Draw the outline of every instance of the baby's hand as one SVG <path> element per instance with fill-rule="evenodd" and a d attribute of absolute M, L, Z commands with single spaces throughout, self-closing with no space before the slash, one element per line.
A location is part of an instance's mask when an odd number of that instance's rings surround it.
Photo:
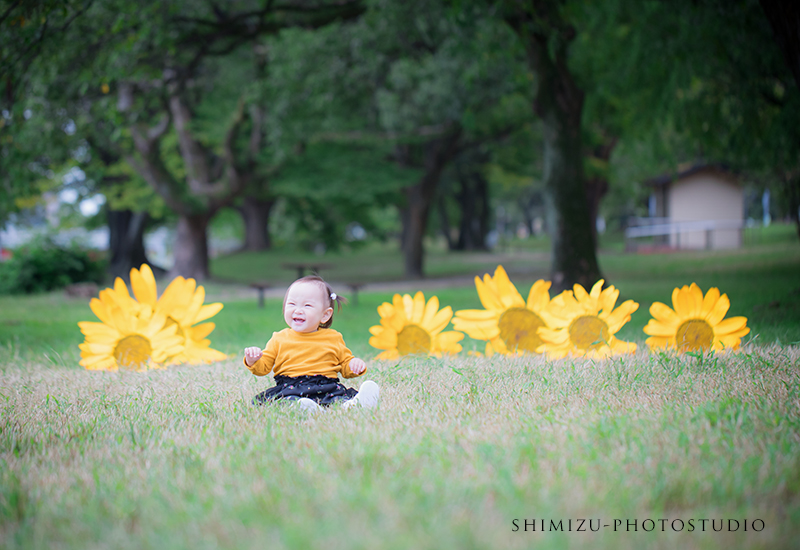
<path fill-rule="evenodd" d="M 352 358 L 349 364 L 349 367 L 352 373 L 356 375 L 362 374 L 366 369 L 366 364 L 362 359 L 358 358 Z"/>
<path fill-rule="evenodd" d="M 258 347 L 249 347 L 244 349 L 244 358 L 247 365 L 251 366 L 259 360 L 262 356 L 263 350 Z"/>

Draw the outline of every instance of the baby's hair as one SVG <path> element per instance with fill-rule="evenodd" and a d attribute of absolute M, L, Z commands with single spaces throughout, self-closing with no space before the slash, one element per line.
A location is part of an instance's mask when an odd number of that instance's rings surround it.
<path fill-rule="evenodd" d="M 347 304 L 347 299 L 334 293 L 329 284 L 320 277 L 316 275 L 309 275 L 296 280 L 290 285 L 285 294 L 283 304 L 283 309 L 285 310 L 288 293 L 290 288 L 296 284 L 301 283 L 312 283 L 317 285 L 327 300 L 327 306 L 340 311 L 342 306 Z M 330 318 L 325 322 L 320 324 L 320 328 L 328 328 L 332 325 L 333 319 L 333 312 Z M 336 308 L 333 307 L 335 302 Z"/>

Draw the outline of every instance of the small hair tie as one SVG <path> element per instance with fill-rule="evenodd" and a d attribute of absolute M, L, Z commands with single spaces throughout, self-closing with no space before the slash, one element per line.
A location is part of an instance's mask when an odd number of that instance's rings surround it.
<path fill-rule="evenodd" d="M 337 298 L 337 297 L 336 293 L 331 293 L 330 296 L 331 300 L 336 300 Z"/>

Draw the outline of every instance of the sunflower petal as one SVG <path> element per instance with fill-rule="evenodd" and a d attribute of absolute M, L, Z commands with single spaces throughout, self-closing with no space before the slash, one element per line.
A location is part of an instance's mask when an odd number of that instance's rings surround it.
<path fill-rule="evenodd" d="M 637 348 L 637 344 L 633 342 L 628 342 L 616 339 L 612 337 L 609 343 L 609 350 L 613 355 L 630 354 L 635 353 Z"/>
<path fill-rule="evenodd" d="M 501 310 L 505 309 L 503 304 L 495 292 L 492 291 L 487 283 L 476 276 L 475 281 L 476 289 L 478 293 L 479 299 L 484 308 L 488 310 Z"/>
<path fill-rule="evenodd" d="M 108 308 L 106 304 L 100 299 L 96 298 L 92 298 L 90 301 L 90 308 L 95 315 L 99 318 L 101 322 L 107 325 L 113 325 L 112 317 Z"/>
<path fill-rule="evenodd" d="M 78 325 L 84 335 L 90 338 L 115 338 L 119 336 L 119 332 L 114 328 L 107 325 L 108 324 L 93 322 L 79 322 Z"/>
<path fill-rule="evenodd" d="M 725 319 L 713 327 L 715 335 L 722 336 L 735 332 L 745 327 L 748 318 L 741 316 Z"/>
<path fill-rule="evenodd" d="M 720 296 L 720 293 L 717 287 L 711 287 L 708 291 L 703 299 L 703 302 L 701 307 L 701 311 L 699 315 L 701 318 L 705 319 L 709 313 L 713 310 Z"/>
<path fill-rule="evenodd" d="M 653 318 L 665 324 L 674 325 L 677 331 L 677 326 L 681 323 L 681 319 L 672 308 L 660 302 L 654 302 L 650 307 L 649 311 Z"/>
<path fill-rule="evenodd" d="M 391 349 L 383 352 L 374 357 L 377 360 L 394 360 L 400 358 L 399 352 L 395 349 Z"/>
<path fill-rule="evenodd" d="M 675 346 L 674 339 L 662 337 L 653 336 L 646 339 L 646 343 L 651 349 L 655 349 L 666 348 Z"/>
<path fill-rule="evenodd" d="M 409 323 L 413 323 L 414 301 L 412 297 L 408 294 L 404 294 L 402 297 L 403 310 L 407 319 Z"/>
<path fill-rule="evenodd" d="M 199 315 L 200 311 L 203 306 L 203 303 L 205 299 L 205 290 L 203 286 L 197 286 L 189 304 L 181 318 L 187 320 L 196 320 L 187 324 L 192 324 L 195 322 L 202 320 Z M 210 304 L 209 307 L 216 307 L 216 304 Z"/>
<path fill-rule="evenodd" d="M 157 302 L 156 307 L 167 315 L 173 314 L 177 308 L 185 309 L 189 302 L 191 294 L 186 285 L 186 281 L 181 275 L 171 281 L 160 297 Z"/>
<path fill-rule="evenodd" d="M 435 340 L 435 348 L 439 351 L 446 353 L 452 353 L 450 354 L 458 353 L 462 350 L 462 346 L 458 342 L 464 339 L 464 334 L 456 331 L 450 331 L 446 332 L 443 332 L 438 335 Z"/>
<path fill-rule="evenodd" d="M 374 336 L 369 339 L 369 344 L 373 347 L 384 350 L 398 347 L 397 346 L 397 333 L 388 329 L 379 335 Z"/>
<path fill-rule="evenodd" d="M 609 313 L 613 311 L 615 305 L 620 293 L 618 289 L 611 285 L 601 293 L 598 303 L 598 310 Z"/>
<path fill-rule="evenodd" d="M 439 309 L 439 301 L 437 296 L 432 296 L 428 301 L 425 308 L 420 324 L 422 327 L 428 329 L 431 322 Z"/>
<path fill-rule="evenodd" d="M 492 320 L 496 321 L 498 318 L 498 314 L 496 311 L 488 310 L 460 310 L 455 313 L 455 318 L 463 320 Z"/>
<path fill-rule="evenodd" d="M 431 335 L 435 335 L 444 329 L 450 322 L 453 316 L 452 309 L 450 306 L 446 306 L 435 315 L 429 327 L 424 327 Z"/>
<path fill-rule="evenodd" d="M 693 317 L 693 304 L 687 285 L 680 288 L 681 289 L 676 288 L 673 293 L 673 304 L 675 312 L 682 318 L 685 319 Z"/>
<path fill-rule="evenodd" d="M 659 322 L 654 319 L 650 319 L 643 330 L 647 334 L 656 337 L 670 338 L 674 339 L 677 331 L 677 327 Z"/>
<path fill-rule="evenodd" d="M 393 304 L 395 311 L 395 315 L 396 323 L 399 323 L 401 327 L 405 325 L 408 321 L 408 317 L 406 313 L 404 302 L 404 297 L 399 294 L 395 294 L 393 297 Z"/>
<path fill-rule="evenodd" d="M 550 301 L 549 290 L 551 286 L 551 282 L 538 279 L 531 287 L 526 305 L 529 310 L 536 312 L 542 311 L 546 308 Z"/>
<path fill-rule="evenodd" d="M 520 294 L 509 278 L 505 270 L 502 266 L 498 266 L 495 272 L 494 281 L 497 288 L 499 298 L 505 308 L 514 307 L 525 307 L 525 302 Z"/>
<path fill-rule="evenodd" d="M 189 332 L 191 339 L 196 341 L 204 338 L 210 334 L 215 328 L 215 323 L 211 322 L 200 324 L 189 328 L 188 332 Z"/>
<path fill-rule="evenodd" d="M 210 318 L 217 314 L 223 307 L 223 303 L 213 303 L 201 306 L 198 312 L 193 319 L 186 319 L 186 324 L 191 325 L 195 324 Z"/>
<path fill-rule="evenodd" d="M 413 299 L 412 312 L 410 316 L 410 321 L 415 324 L 421 325 L 424 314 L 426 303 L 424 295 L 420 290 L 415 295 Z"/>
<path fill-rule="evenodd" d="M 691 317 L 699 317 L 703 308 L 703 302 L 704 300 L 702 291 L 697 284 L 693 282 L 690 286 L 688 295 L 692 310 Z"/>
<path fill-rule="evenodd" d="M 392 317 L 395 313 L 395 307 L 391 304 L 387 302 L 383 302 L 377 309 L 378 313 L 379 313 L 380 317 Z"/>
<path fill-rule="evenodd" d="M 146 264 L 142 264 L 139 270 L 132 268 L 130 272 L 130 276 L 131 284 L 134 294 L 139 302 L 147 304 L 154 308 L 156 301 L 157 292 L 155 279 L 151 268 Z"/>
<path fill-rule="evenodd" d="M 611 334 L 615 334 L 625 324 L 630 321 L 632 313 L 638 310 L 639 304 L 631 300 L 626 300 L 607 316 L 605 319 Z"/>
<path fill-rule="evenodd" d="M 573 294 L 576 300 L 579 302 L 587 301 L 589 298 L 589 293 L 587 293 L 583 286 L 579 284 L 573 284 Z M 602 285 L 602 280 L 597 282 L 592 290 L 593 293 L 596 287 L 598 283 Z M 599 291 L 597 294 L 599 295 Z"/>
<path fill-rule="evenodd" d="M 730 307 L 730 302 L 726 294 L 722 294 L 717 301 L 710 312 L 705 319 L 712 327 L 720 323 L 727 313 Z"/>

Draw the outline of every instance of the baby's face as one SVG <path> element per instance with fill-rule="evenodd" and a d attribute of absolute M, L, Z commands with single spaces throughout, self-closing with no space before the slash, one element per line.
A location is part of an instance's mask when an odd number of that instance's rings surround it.
<path fill-rule="evenodd" d="M 320 324 L 324 323 L 331 317 L 333 310 L 329 305 L 323 294 L 323 291 L 319 285 L 312 283 L 295 283 L 290 288 L 287 294 L 284 309 L 284 318 L 289 327 L 297 332 L 306 333 L 317 331 Z"/>

